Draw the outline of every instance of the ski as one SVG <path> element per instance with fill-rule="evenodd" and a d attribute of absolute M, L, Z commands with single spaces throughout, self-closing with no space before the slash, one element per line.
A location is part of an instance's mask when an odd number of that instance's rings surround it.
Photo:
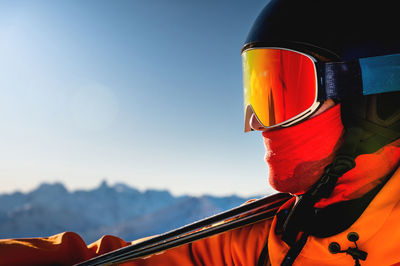
<path fill-rule="evenodd" d="M 282 204 L 292 197 L 288 194 L 283 193 L 280 193 L 269 196 L 267 196 L 244 205 L 239 206 L 232 209 L 209 217 L 179 228 L 129 246 L 121 248 L 116 250 L 99 256 L 76 265 L 84 266 L 101 265 L 110 265 L 123 262 L 157 253 L 162 251 L 182 245 L 204 238 L 231 230 L 263 220 L 273 217 Z"/>

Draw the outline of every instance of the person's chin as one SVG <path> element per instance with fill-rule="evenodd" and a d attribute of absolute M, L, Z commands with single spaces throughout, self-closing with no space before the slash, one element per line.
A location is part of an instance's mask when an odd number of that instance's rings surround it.
<path fill-rule="evenodd" d="M 322 173 L 317 172 L 311 173 L 311 171 L 298 171 L 298 168 L 294 173 L 290 175 L 283 178 L 283 177 L 273 173 L 270 174 L 269 178 L 269 182 L 272 187 L 276 190 L 280 192 L 288 193 L 292 194 L 299 195 L 303 194 L 311 188 L 320 177 Z"/>
<path fill-rule="evenodd" d="M 326 158 L 320 160 L 300 163 L 293 170 L 287 169 L 275 169 L 270 163 L 269 165 L 270 173 L 269 178 L 269 182 L 272 187 L 277 191 L 299 195 L 303 194 L 307 191 L 319 180 L 323 173 L 324 168 L 333 161 L 333 154 Z"/>
<path fill-rule="evenodd" d="M 270 184 L 272 188 L 273 188 L 279 192 L 288 193 L 298 195 L 304 194 L 311 186 L 310 184 L 299 184 L 298 182 L 294 182 L 292 178 L 289 178 L 285 180 L 281 180 L 272 176 L 270 176 L 269 181 Z"/>

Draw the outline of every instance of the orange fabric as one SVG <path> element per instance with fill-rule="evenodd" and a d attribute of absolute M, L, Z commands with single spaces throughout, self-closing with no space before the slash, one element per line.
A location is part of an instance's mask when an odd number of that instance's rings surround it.
<path fill-rule="evenodd" d="M 104 236 L 96 242 L 88 246 L 85 243 L 78 234 L 71 232 L 65 232 L 50 237 L 44 238 L 14 239 L 6 239 L 0 240 L 0 265 L 72 265 L 91 258 L 130 244 L 117 237 L 111 236 Z"/>
<path fill-rule="evenodd" d="M 384 186 L 357 221 L 349 228 L 343 232 L 333 236 L 325 238 L 317 238 L 312 236 L 307 240 L 306 244 L 293 265 L 321 265 L 325 266 L 348 265 L 354 265 L 355 263 L 351 256 L 343 253 L 335 254 L 331 254 L 328 249 L 329 244 L 333 242 L 338 242 L 342 249 L 346 249 L 350 247 L 355 247 L 353 243 L 347 240 L 347 236 L 349 232 L 357 232 L 360 238 L 357 242 L 358 247 L 362 250 L 368 252 L 367 261 L 360 261 L 361 265 L 365 266 L 386 265 L 394 265 L 400 263 L 400 228 L 399 224 L 400 218 L 400 169 L 398 169 L 394 175 Z M 274 219 L 268 240 L 268 246 L 270 258 L 272 265 L 280 265 L 284 257 L 288 250 L 288 246 L 274 233 L 274 228 L 276 224 L 276 219 Z M 282 208 L 288 208 L 294 201 L 286 203 Z"/>
<path fill-rule="evenodd" d="M 397 224 L 400 220 L 400 170 L 394 175 L 377 195 L 362 215 L 350 228 L 339 234 L 328 238 L 320 238 L 310 237 L 294 265 L 354 265 L 354 260 L 347 254 L 329 254 L 328 247 L 331 242 L 338 242 L 343 250 L 354 245 L 346 239 L 348 232 L 357 232 L 361 238 L 357 243 L 360 249 L 368 252 L 367 260 L 360 263 L 364 265 L 393 265 L 400 262 L 400 228 Z M 139 266 L 158 265 L 255 265 L 267 238 L 269 254 L 272 265 L 279 265 L 288 249 L 286 245 L 274 231 L 276 221 L 267 220 L 186 245 L 169 250 L 161 254 L 152 256 L 145 259 L 138 259 L 126 264 Z M 0 240 L 0 265 L 70 265 L 90 258 L 111 250 L 130 244 L 116 237 L 106 236 L 87 247 L 82 239 L 75 233 L 68 232 L 48 238 Z M 282 208 L 286 208 L 293 204 L 294 199 L 286 203 Z"/>
<path fill-rule="evenodd" d="M 96 255 L 96 253 L 89 249 L 79 235 L 71 232 L 66 232 L 51 237 L 45 238 L 15 239 L 10 239 L 0 240 L 0 265 L 49 265 L 54 264 L 67 265 L 71 265 L 77 262 L 88 259 Z"/>
<path fill-rule="evenodd" d="M 255 265 L 268 236 L 271 220 L 266 220 L 243 228 L 239 228 L 228 232 L 169 250 L 157 255 L 153 255 L 144 259 L 140 259 L 124 264 L 137 266 L 158 265 Z M 86 246 L 84 242 L 77 234 L 71 232 L 67 232 L 47 238 L 13 239 L 0 240 L 0 265 L 71 265 L 88 259 L 130 244 L 117 237 L 111 236 L 105 236 L 93 244 Z"/>
<path fill-rule="evenodd" d="M 126 242 L 123 240 L 119 238 L 114 236 L 106 235 L 97 241 L 89 245 L 88 244 L 88 248 L 91 252 L 95 256 L 109 252 L 122 247 L 128 246 L 130 243 Z"/>
<path fill-rule="evenodd" d="M 349 200 L 361 197 L 381 183 L 385 177 L 393 171 L 400 161 L 400 139 L 385 146 L 374 153 L 370 154 L 362 154 L 355 159 L 356 167 L 349 171 L 339 178 L 334 190 L 329 198 L 320 200 L 314 207 L 323 208 L 329 205 L 337 202 Z"/>
<path fill-rule="evenodd" d="M 154 255 L 146 259 L 139 259 L 132 262 L 132 265 L 138 265 L 142 266 L 149 265 L 223 265 L 231 266 L 238 265 L 256 265 L 257 261 L 262 249 L 265 245 L 269 230 L 271 220 L 266 220 L 243 228 L 239 228 L 222 234 L 205 239 L 197 241 L 191 244 L 175 249 L 170 250 L 160 255 Z"/>
<path fill-rule="evenodd" d="M 361 238 L 357 242 L 360 249 L 368 252 L 367 260 L 360 263 L 364 266 L 373 265 L 394 265 L 400 262 L 400 229 L 398 225 L 400 217 L 400 171 L 399 169 L 377 195 L 357 221 L 349 228 L 343 232 L 334 236 L 326 238 L 309 237 L 308 241 L 293 265 L 354 265 L 354 261 L 351 256 L 344 254 L 332 254 L 328 251 L 328 247 L 331 242 L 338 242 L 343 250 L 355 245 L 347 240 L 348 232 L 357 232 Z M 280 236 L 275 234 L 276 218 L 271 223 L 271 219 L 240 228 L 167 251 L 161 254 L 152 256 L 145 259 L 138 259 L 126 264 L 138 266 L 157 265 L 246 265 L 255 265 L 267 238 L 269 255 L 272 265 L 279 265 L 288 250 L 287 245 L 281 241 Z M 87 247 L 78 235 L 68 232 L 48 238 L 5 240 L 0 240 L 0 265 L 69 265 L 82 261 L 111 250 L 130 244 L 116 237 L 106 236 Z M 281 207 L 286 208 L 294 203 L 294 198 Z"/>

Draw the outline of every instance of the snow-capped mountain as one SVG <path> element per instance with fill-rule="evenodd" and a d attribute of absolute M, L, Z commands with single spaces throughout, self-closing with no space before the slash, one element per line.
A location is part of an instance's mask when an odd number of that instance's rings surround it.
<path fill-rule="evenodd" d="M 26 194 L 18 192 L 0 195 L 0 238 L 13 238 L 46 236 L 56 234 L 65 231 L 73 231 L 79 233 L 87 243 L 93 242 L 105 234 L 112 234 L 120 237 L 128 241 L 150 235 L 162 233 L 239 205 L 248 200 L 235 196 L 223 197 L 203 196 L 199 197 L 185 196 L 175 197 L 167 191 L 155 190 L 147 190 L 143 192 L 124 184 L 108 185 L 104 180 L 100 186 L 92 190 L 82 190 L 70 192 L 61 183 L 49 184 L 42 184 L 34 190 Z"/>

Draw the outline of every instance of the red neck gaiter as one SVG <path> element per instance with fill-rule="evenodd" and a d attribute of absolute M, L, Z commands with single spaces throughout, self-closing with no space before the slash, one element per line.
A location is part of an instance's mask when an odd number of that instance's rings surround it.
<path fill-rule="evenodd" d="M 295 194 L 301 194 L 307 191 L 322 175 L 324 168 L 333 161 L 336 152 L 342 143 L 343 127 L 340 116 L 340 106 L 337 105 L 317 116 L 292 127 L 263 132 L 266 154 L 266 160 L 269 166 L 269 181 L 272 187 L 279 191 Z M 330 198 L 322 199 L 314 206 L 321 209 L 331 204 L 361 197 L 381 183 L 400 163 L 400 138 L 373 153 L 359 155 L 355 160 L 356 166 L 339 178 Z"/>
<path fill-rule="evenodd" d="M 266 149 L 266 161 L 269 167 L 269 181 L 272 187 L 277 190 L 283 192 L 288 192 L 294 194 L 301 194 L 308 190 L 321 176 L 325 167 L 332 162 L 336 152 L 342 143 L 343 127 L 341 120 L 340 105 L 337 105 L 316 116 L 294 126 L 263 132 L 264 141 Z"/>

